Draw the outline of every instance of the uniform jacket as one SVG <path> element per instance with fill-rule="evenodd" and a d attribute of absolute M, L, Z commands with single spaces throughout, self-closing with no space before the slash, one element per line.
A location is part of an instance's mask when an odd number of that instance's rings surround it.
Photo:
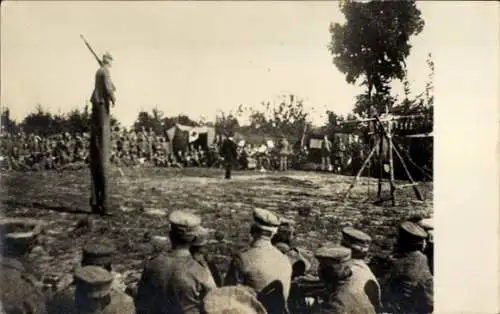
<path fill-rule="evenodd" d="M 199 313 L 199 308 L 204 295 L 210 290 L 216 287 L 214 280 L 208 269 L 204 267 L 197 261 L 192 256 L 189 250 L 173 250 L 175 251 L 162 253 L 148 262 L 145 267 L 140 281 L 138 287 L 136 302 L 137 313 L 149 313 L 147 314 L 166 313 L 172 314 L 181 313 Z"/>
<path fill-rule="evenodd" d="M 330 154 L 332 150 L 332 143 L 331 141 L 327 139 L 328 140 L 323 139 L 321 145 L 321 150 L 323 155 L 325 155 L 325 156 Z"/>
<path fill-rule="evenodd" d="M 290 152 L 290 147 L 289 143 L 287 139 L 284 139 L 280 141 L 279 146 L 279 151 L 280 155 L 288 155 Z"/>
<path fill-rule="evenodd" d="M 229 139 L 225 139 L 222 145 L 221 149 L 221 153 L 224 158 L 226 162 L 233 162 L 237 160 L 237 144 L 233 141 Z"/>
<path fill-rule="evenodd" d="M 2 258 L 0 261 L 0 280 L 1 284 L 0 295 L 0 302 L 2 305 L 3 309 L 6 313 L 33 314 L 43 314 L 48 313 L 46 308 L 45 297 L 39 287 L 38 287 L 36 279 L 30 274 L 26 270 L 22 263 L 14 259 L 6 258 Z"/>
<path fill-rule="evenodd" d="M 343 282 L 339 283 L 334 292 L 331 293 L 328 299 L 318 310 L 314 311 L 314 313 L 323 314 L 376 314 L 375 310 L 369 299 L 365 293 L 361 291 L 357 291 L 351 282 L 353 279 L 352 277 Z"/>
<path fill-rule="evenodd" d="M 385 283 L 383 291 L 384 293 L 384 302 L 389 312 L 408 313 L 432 313 L 433 309 L 433 278 L 429 270 L 428 263 L 426 256 L 419 251 L 413 251 L 400 254 L 394 260 L 392 269 Z"/>
<path fill-rule="evenodd" d="M 379 283 L 375 276 L 367 264 L 363 260 L 359 259 L 351 259 L 348 263 L 350 267 L 352 272 L 352 276 L 349 282 L 350 288 L 357 292 L 366 294 L 371 302 L 373 306 L 376 310 L 380 309 L 381 303 L 381 292 Z"/>
<path fill-rule="evenodd" d="M 270 241 L 261 239 L 253 242 L 250 248 L 238 254 L 232 261 L 225 279 L 225 285 L 235 285 L 240 284 L 248 286 L 252 288 L 258 293 L 262 293 L 266 290 L 272 289 L 271 286 L 275 286 L 277 291 L 275 296 L 283 300 L 279 300 L 281 306 L 285 306 L 288 298 L 291 284 L 292 268 L 289 258 L 272 245 Z M 267 305 L 263 302 L 270 313 L 272 312 Z"/>
<path fill-rule="evenodd" d="M 75 302 L 75 285 L 73 281 L 68 281 L 68 284 L 63 287 L 62 289 L 55 293 L 48 303 L 49 313 L 54 314 L 63 314 L 70 313 L 74 310 Z M 121 277 L 118 273 L 112 272 L 114 279 L 112 285 L 113 292 L 116 297 L 123 298 L 120 293 L 124 291 L 126 287 Z M 132 303 L 133 306 L 133 300 L 129 299 Z"/>
<path fill-rule="evenodd" d="M 107 104 L 110 102 L 115 102 L 115 86 L 111 80 L 109 68 L 104 66 L 97 70 L 95 77 L 95 87 L 91 97 L 91 104 Z"/>
<path fill-rule="evenodd" d="M 111 296 L 110 303 L 103 309 L 102 314 L 134 314 L 136 313 L 133 299 L 128 295 L 123 292 L 113 290 Z"/>

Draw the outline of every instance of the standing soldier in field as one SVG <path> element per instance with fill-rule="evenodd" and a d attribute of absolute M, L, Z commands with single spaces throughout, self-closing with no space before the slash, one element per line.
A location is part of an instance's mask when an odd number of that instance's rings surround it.
<path fill-rule="evenodd" d="M 325 134 L 323 140 L 321 144 L 321 150 L 322 170 L 325 171 L 329 171 L 331 168 L 331 162 L 332 144 L 327 135 Z"/>
<path fill-rule="evenodd" d="M 234 141 L 232 136 L 229 136 L 223 141 L 221 149 L 221 153 L 224 158 L 225 166 L 225 179 L 231 179 L 231 172 L 232 168 L 236 162 L 238 157 L 237 150 L 237 145 Z"/>
<path fill-rule="evenodd" d="M 91 201 L 92 213 L 107 214 L 108 206 L 108 193 L 107 170 L 109 161 L 110 139 L 110 105 L 115 106 L 115 87 L 110 78 L 110 69 L 113 58 L 108 52 L 103 55 L 101 66 L 95 76 L 95 88 L 91 97 L 92 109 L 91 139 L 90 142 L 90 163 L 92 183 Z"/>
<path fill-rule="evenodd" d="M 286 171 L 288 168 L 288 161 L 289 147 L 289 143 L 285 136 L 282 136 L 282 138 L 279 145 L 280 167 L 280 171 Z"/>

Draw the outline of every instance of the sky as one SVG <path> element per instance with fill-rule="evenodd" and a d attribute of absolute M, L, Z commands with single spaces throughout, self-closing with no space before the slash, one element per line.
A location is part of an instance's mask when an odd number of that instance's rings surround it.
<path fill-rule="evenodd" d="M 278 101 L 280 95 L 292 93 L 303 99 L 314 124 L 324 123 L 326 109 L 346 114 L 353 109 L 355 96 L 363 91 L 363 87 L 347 84 L 344 75 L 334 66 L 327 46 L 330 40 L 329 23 L 344 21 L 337 2 L 143 2 L 51 2 L 7 1 L 2 3 L 1 40 L 1 105 L 10 107 L 14 119 L 20 120 L 39 104 L 54 113 L 66 112 L 74 108 L 83 108 L 92 93 L 97 63 L 81 39 L 80 34 L 84 35 L 99 56 L 107 50 L 114 56 L 112 78 L 117 88 L 117 105 L 112 113 L 125 125 L 131 125 L 140 110 L 150 110 L 157 107 L 167 115 L 185 114 L 196 119 L 202 116 L 213 121 L 218 110 L 226 111 L 235 110 L 239 104 L 257 105 L 262 101 Z M 409 77 L 413 93 L 417 94 L 423 91 L 429 70 L 425 62 L 428 53 L 438 54 L 450 30 L 442 24 L 460 21 L 466 25 L 472 8 L 486 14 L 487 6 L 479 4 L 442 3 L 429 1 L 417 3 L 426 22 L 423 32 L 411 39 L 412 49 L 407 61 Z M 488 20 L 497 16 L 477 13 L 484 31 L 458 34 L 466 42 L 473 43 L 480 42 L 482 33 L 488 31 Z M 395 92 L 402 91 L 401 84 L 395 84 Z M 437 73 L 440 65 L 436 64 Z"/>

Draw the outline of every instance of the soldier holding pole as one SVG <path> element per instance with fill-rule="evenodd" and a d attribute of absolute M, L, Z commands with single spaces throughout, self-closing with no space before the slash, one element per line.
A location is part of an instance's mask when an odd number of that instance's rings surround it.
<path fill-rule="evenodd" d="M 97 213 L 102 215 L 109 214 L 107 170 L 110 156 L 110 104 L 113 108 L 115 104 L 115 87 L 110 76 L 110 70 L 113 59 L 111 55 L 107 51 L 103 56 L 101 61 L 97 56 L 85 39 L 81 36 L 86 45 L 99 63 L 100 67 L 97 71 L 95 77 L 95 87 L 91 97 L 92 109 L 91 128 L 90 151 L 90 158 L 91 180 L 92 182 L 90 203 L 93 213 Z"/>

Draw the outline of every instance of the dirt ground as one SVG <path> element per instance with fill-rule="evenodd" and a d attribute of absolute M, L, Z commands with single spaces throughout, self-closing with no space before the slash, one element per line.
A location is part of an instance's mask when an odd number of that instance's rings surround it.
<path fill-rule="evenodd" d="M 68 274 L 79 261 L 83 244 L 92 239 L 105 237 L 113 240 L 119 252 L 115 262 L 115 269 L 123 274 L 127 283 L 133 283 L 138 280 L 145 259 L 152 255 L 151 235 L 166 236 L 168 230 L 167 213 L 176 209 L 188 209 L 200 215 L 205 226 L 212 230 L 213 239 L 209 245 L 209 251 L 222 272 L 226 270 L 232 253 L 246 246 L 253 207 L 261 207 L 271 210 L 282 216 L 295 219 L 297 232 L 296 245 L 311 251 L 328 242 L 338 242 L 341 228 L 349 225 L 359 228 L 374 238 L 373 254 L 384 255 L 391 251 L 397 223 L 414 214 L 430 214 L 432 210 L 432 183 L 421 183 L 420 188 L 426 199 L 423 203 L 416 201 L 411 187 L 396 191 L 397 206 L 393 207 L 388 203 L 383 206 L 371 205 L 376 196 L 377 183 L 375 179 L 362 178 L 352 191 L 349 201 L 343 203 L 343 196 L 353 177 L 313 172 L 293 171 L 282 173 L 236 172 L 230 181 L 222 179 L 224 171 L 215 169 L 114 168 L 111 175 L 112 203 L 115 214 L 111 219 L 87 215 L 90 186 L 90 176 L 87 169 L 61 172 L 51 171 L 28 173 L 14 172 L 1 173 L 1 202 L 4 216 L 37 218 L 44 221 L 47 225 L 31 255 L 34 267 L 41 272 L 45 281 L 56 281 L 64 274 Z M 387 183 L 384 192 L 388 193 Z"/>

